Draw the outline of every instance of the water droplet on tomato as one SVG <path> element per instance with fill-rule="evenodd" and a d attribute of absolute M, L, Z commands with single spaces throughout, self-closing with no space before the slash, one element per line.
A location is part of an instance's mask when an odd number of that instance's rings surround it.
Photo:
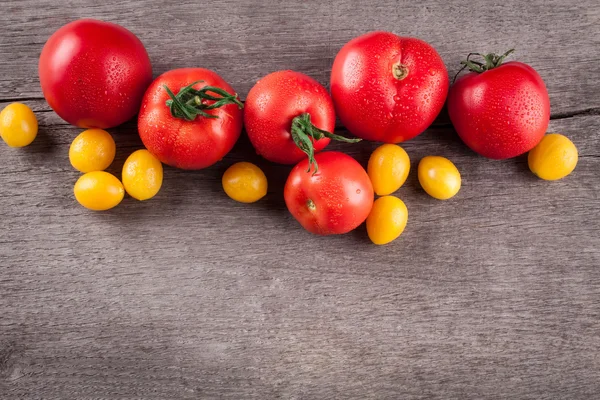
<path fill-rule="evenodd" d="M 401 97 L 398 95 L 396 95 L 393 97 L 395 102 L 399 102 L 401 101 Z"/>

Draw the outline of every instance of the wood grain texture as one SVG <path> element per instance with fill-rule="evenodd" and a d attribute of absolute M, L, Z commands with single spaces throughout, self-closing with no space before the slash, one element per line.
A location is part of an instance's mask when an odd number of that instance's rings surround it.
<path fill-rule="evenodd" d="M 569 2 L 429 2 L 415 3 L 339 1 L 295 3 L 226 1 L 195 9 L 189 3 L 104 1 L 100 6 L 72 0 L 64 5 L 23 0 L 3 2 L 0 23 L 0 104 L 23 98 L 38 114 L 41 133 L 31 146 L 17 151 L 0 145 L 0 399 L 8 399 L 426 399 L 590 399 L 600 391 L 600 189 L 599 99 L 597 95 L 600 7 L 595 1 Z M 548 84 L 554 117 L 549 130 L 567 133 L 580 149 L 580 162 L 573 174 L 560 182 L 541 182 L 528 171 L 525 157 L 503 161 L 488 161 L 467 150 L 444 120 L 404 146 L 414 164 L 409 180 L 397 193 L 409 207 L 409 225 L 400 239 L 385 247 L 372 246 L 363 227 L 348 235 L 320 238 L 303 231 L 286 210 L 281 191 L 290 167 L 273 165 L 254 155 L 245 136 L 219 165 L 192 173 L 166 167 L 164 187 L 156 198 L 144 203 L 127 198 L 109 213 L 91 213 L 74 203 L 71 187 L 79 176 L 68 164 L 68 146 L 79 130 L 62 122 L 41 99 L 36 73 L 37 57 L 48 34 L 66 22 L 84 15 L 122 23 L 140 36 L 147 46 L 157 74 L 174 67 L 197 65 L 216 69 L 243 95 L 262 74 L 287 67 L 310 74 L 326 85 L 333 56 L 346 40 L 367 30 L 382 29 L 422 37 L 438 47 L 452 74 L 461 56 L 474 49 L 499 50 L 515 44 L 520 58 L 538 69 Z M 415 171 L 419 158 L 435 153 L 453 159 L 463 175 L 463 188 L 455 199 L 443 203 L 428 197 L 419 187 Z M 226 168 L 239 159 L 255 162 L 266 172 L 270 186 L 266 199 L 252 206 L 233 203 L 222 192 L 219 179 Z M 109 170 L 118 175 L 126 155 L 142 146 L 132 122 L 111 131 L 117 142 L 117 158 Z M 374 143 L 334 144 L 329 148 L 346 151 L 365 165 Z M 177 34 L 198 31 L 193 46 L 181 43 Z"/>

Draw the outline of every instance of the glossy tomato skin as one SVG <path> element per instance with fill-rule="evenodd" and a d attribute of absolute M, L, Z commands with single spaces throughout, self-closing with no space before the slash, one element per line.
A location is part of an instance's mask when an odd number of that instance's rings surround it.
<path fill-rule="evenodd" d="M 116 24 L 96 20 L 84 19 L 69 23 L 58 30 L 47 41 L 41 53 L 39 61 L 39 74 L 42 91 L 48 103 L 59 116 L 69 123 L 84 128 L 109 128 L 122 124 L 137 114 L 144 92 L 152 80 L 152 70 L 150 60 L 142 43 L 133 33 Z"/>
<path fill-rule="evenodd" d="M 161 75 L 151 83 L 143 99 L 138 119 L 138 130 L 141 138 L 147 149 L 163 163 L 179 168 L 194 170 L 205 168 L 212 165 L 223 158 L 233 147 L 240 135 L 243 121 L 243 114 L 236 104 L 229 104 L 206 112 L 218 118 L 209 118 L 198 116 L 192 121 L 176 118 L 171 115 L 170 108 L 165 104 L 170 97 L 164 88 L 165 84 L 175 95 L 182 88 L 196 81 L 204 81 L 194 86 L 195 90 L 207 86 L 215 86 L 225 90 L 231 94 L 235 93 L 229 84 L 213 71 L 201 68 L 184 68 L 169 71 Z"/>
<path fill-rule="evenodd" d="M 512 158 L 527 152 L 537 145 L 546 132 L 550 117 L 550 105 L 548 93 L 544 83 L 539 74 L 531 67 L 521 62 L 508 62 L 482 73 L 471 72 L 459 78 L 450 90 L 448 101 L 448 110 L 451 121 L 462 140 L 473 150 L 483 156 L 494 159 Z"/>
<path fill-rule="evenodd" d="M 307 172 L 308 166 L 308 159 L 303 160 L 292 169 L 284 188 L 284 196 L 287 207 L 291 213 L 305 229 L 312 233 L 321 235 L 342 234 L 351 231 L 365 221 L 371 210 L 374 199 L 373 187 L 365 170 L 355 159 L 343 153 L 337 152 L 323 152 L 315 156 L 319 169 L 315 176 L 312 172 Z"/>
<path fill-rule="evenodd" d="M 388 32 L 372 32 L 353 39 L 342 48 L 334 60 L 331 76 L 331 90 L 337 115 L 350 132 L 363 139 L 390 143 L 399 143 L 410 139 L 422 133 L 434 120 L 442 109 L 448 92 L 449 82 L 447 71 L 443 61 L 434 48 L 420 39 L 400 37 Z M 405 67 L 406 76 L 402 79 L 395 78 L 394 69 L 401 65 Z"/>
<path fill-rule="evenodd" d="M 335 113 L 332 100 L 326 89 L 314 79 L 302 73 L 288 70 L 272 73 L 259 80 L 249 93 L 245 103 L 244 120 L 247 133 L 250 140 L 258 154 L 273 162 L 284 164 L 294 164 L 307 157 L 296 145 L 293 140 L 290 132 L 293 118 L 308 112 L 311 116 L 311 122 L 318 128 L 332 133 L 335 127 Z M 327 138 L 323 138 L 313 143 L 315 151 L 321 151 L 331 140 Z"/>

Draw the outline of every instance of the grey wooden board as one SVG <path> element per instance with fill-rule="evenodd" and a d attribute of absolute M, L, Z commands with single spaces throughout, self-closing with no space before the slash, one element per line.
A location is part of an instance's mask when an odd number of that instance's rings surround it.
<path fill-rule="evenodd" d="M 0 146 L 0 399 L 81 399 L 92 398 L 198 399 L 449 398 L 593 399 L 600 390 L 600 201 L 599 97 L 600 7 L 596 1 L 460 2 L 433 1 L 414 3 L 341 1 L 292 3 L 225 1 L 201 5 L 168 1 L 105 1 L 101 3 L 22 1 L 2 1 L 0 20 L 0 105 L 19 99 L 34 107 L 40 121 L 40 135 L 29 148 L 18 150 Z M 166 168 L 164 187 L 155 199 L 141 203 L 127 197 L 119 207 L 107 213 L 92 213 L 75 204 L 71 187 L 79 175 L 68 165 L 68 145 L 79 130 L 62 122 L 43 101 L 36 78 L 37 57 L 46 38 L 59 26 L 77 17 L 95 17 L 121 23 L 140 36 L 150 52 L 156 74 L 175 67 L 200 66 L 216 69 L 244 96 L 257 78 L 271 71 L 289 67 L 310 74 L 326 85 L 334 53 L 350 38 L 367 30 L 382 29 L 427 39 L 439 50 L 452 74 L 462 56 L 472 50 L 500 50 L 515 45 L 519 58 L 540 70 L 551 96 L 553 118 L 550 129 L 568 134 L 580 149 L 580 163 L 572 175 L 560 182 L 541 182 L 528 171 L 525 157 L 495 162 L 478 157 L 464 146 L 443 117 L 424 134 L 404 145 L 415 166 L 421 156 L 437 154 L 452 158 L 463 175 L 463 188 L 456 198 L 445 203 L 429 198 L 419 187 L 414 171 L 398 193 L 409 208 L 409 225 L 400 239 L 384 248 L 370 244 L 363 227 L 345 236 L 321 238 L 303 231 L 286 210 L 281 193 L 289 167 L 270 164 L 254 155 L 245 136 L 219 165 L 194 173 Z M 230 201 L 220 188 L 220 176 L 226 167 L 239 160 L 254 161 L 266 171 L 270 186 L 266 199 L 247 206 Z M 142 146 L 132 122 L 113 130 L 119 153 L 110 171 L 118 174 L 126 155 Z M 364 164 L 376 143 L 354 145 L 333 145 L 329 148 L 347 151 Z"/>

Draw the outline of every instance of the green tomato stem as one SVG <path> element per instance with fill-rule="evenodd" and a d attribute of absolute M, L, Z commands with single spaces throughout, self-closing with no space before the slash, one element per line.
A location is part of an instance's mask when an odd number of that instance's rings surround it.
<path fill-rule="evenodd" d="M 355 138 L 348 138 L 317 128 L 311 121 L 311 117 L 309 113 L 303 113 L 296 117 L 292 120 L 291 133 L 292 138 L 298 148 L 308 155 L 309 161 L 309 166 L 307 172 L 310 172 L 313 165 L 314 165 L 314 170 L 313 175 L 317 173 L 318 169 L 318 164 L 315 159 L 314 142 L 326 137 L 332 140 L 349 143 L 355 143 L 361 141 L 361 139 Z"/>
<path fill-rule="evenodd" d="M 170 98 L 165 104 L 170 108 L 172 117 L 193 121 L 198 115 L 208 118 L 219 118 L 217 116 L 206 113 L 205 110 L 215 109 L 230 104 L 235 104 L 242 110 L 243 104 L 238 98 L 237 93 L 231 94 L 221 88 L 212 86 L 206 86 L 198 90 L 194 89 L 193 86 L 204 81 L 196 81 L 180 89 L 176 96 L 166 85 L 163 86 Z M 209 105 L 205 101 L 215 101 Z"/>
<path fill-rule="evenodd" d="M 465 61 L 461 61 L 462 68 L 458 71 L 453 80 L 453 83 L 460 73 L 466 68 L 473 72 L 480 73 L 493 69 L 501 65 L 507 56 L 508 56 L 515 51 L 515 49 L 511 49 L 501 55 L 498 55 L 494 53 L 483 54 L 481 53 L 469 53 Z M 482 57 L 484 62 L 476 61 L 469 59 L 473 56 L 477 56 Z"/>

